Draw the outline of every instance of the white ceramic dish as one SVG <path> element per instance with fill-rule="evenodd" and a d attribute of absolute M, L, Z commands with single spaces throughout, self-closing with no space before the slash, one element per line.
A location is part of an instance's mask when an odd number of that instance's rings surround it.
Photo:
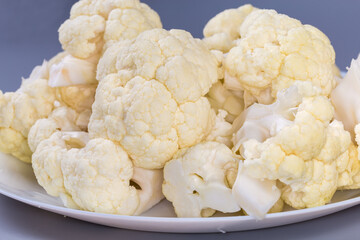
<path fill-rule="evenodd" d="M 59 199 L 49 196 L 37 183 L 30 165 L 21 162 L 8 155 L 0 153 L 0 193 L 14 199 L 36 207 L 66 216 L 86 221 L 109 226 L 137 230 L 163 232 L 192 233 L 217 232 L 224 232 L 248 230 L 284 225 L 312 219 L 333 213 L 351 207 L 360 203 L 360 190 L 338 192 L 334 197 L 332 203 L 325 206 L 301 210 L 290 210 L 280 213 L 268 214 L 264 220 L 258 221 L 248 216 L 221 216 L 209 218 L 176 218 L 170 203 L 164 200 L 149 211 L 141 216 L 123 216 L 107 214 L 102 214 L 70 209 L 64 207 Z"/>

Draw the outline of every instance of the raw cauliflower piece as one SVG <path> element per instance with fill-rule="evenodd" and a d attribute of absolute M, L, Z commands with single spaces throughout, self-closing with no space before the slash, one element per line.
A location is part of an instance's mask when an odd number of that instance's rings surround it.
<path fill-rule="evenodd" d="M 72 55 L 79 58 L 87 58 L 97 54 L 102 51 L 103 47 L 108 48 L 112 43 L 127 39 L 133 39 L 140 33 L 147 30 L 155 28 L 163 28 L 160 19 L 156 12 L 146 5 L 137 0 L 81 0 L 73 5 L 70 15 L 70 19 L 64 22 L 59 29 L 59 39 L 64 50 L 68 52 Z"/>
<path fill-rule="evenodd" d="M 294 119 L 294 114 L 298 108 L 298 106 L 302 101 L 305 96 L 309 97 L 319 95 L 320 90 L 312 85 L 310 82 L 303 82 L 299 81 L 294 83 L 294 85 L 289 88 L 278 93 L 277 99 L 274 103 L 269 105 L 255 104 L 248 108 L 237 117 L 233 123 L 232 130 L 234 133 L 232 140 L 234 144 L 233 151 L 236 152 L 242 152 L 242 144 L 249 139 L 255 139 L 260 142 L 262 142 L 268 138 L 274 136 L 284 127 L 291 125 Z"/>
<path fill-rule="evenodd" d="M 31 162 L 31 152 L 27 143 L 27 139 L 28 133 L 31 127 L 38 119 L 47 117 L 53 109 L 53 103 L 55 99 L 55 90 L 48 86 L 46 73 L 42 66 L 37 66 L 28 79 L 24 79 L 19 89 L 15 92 L 10 92 L 3 94 L 0 90 L 0 151 L 11 154 L 25 162 Z"/>
<path fill-rule="evenodd" d="M 0 151 L 11 154 L 23 161 L 27 162 L 31 162 L 31 156 L 32 152 L 28 146 L 27 139 L 30 129 L 38 119 L 47 118 L 55 107 L 63 106 L 67 106 L 77 111 L 81 116 L 78 120 L 78 124 L 83 129 L 87 128 L 88 120 L 91 113 L 91 106 L 93 102 L 97 84 L 96 77 L 96 68 L 87 66 L 94 64 L 92 59 L 80 60 L 70 56 L 66 53 L 60 53 L 47 62 L 45 60 L 41 66 L 36 66 L 28 79 L 24 79 L 21 86 L 16 92 L 0 93 Z M 78 71 L 86 67 L 87 71 Z M 48 86 L 51 82 L 53 86 Z"/>
<path fill-rule="evenodd" d="M 318 206 L 326 204 L 330 201 L 338 186 L 338 176 L 342 177 L 343 171 L 339 172 L 340 168 L 336 167 L 343 156 L 348 150 L 351 143 L 350 134 L 343 129 L 343 125 L 336 120 L 329 124 L 333 116 L 333 108 L 329 100 L 323 96 L 319 96 L 315 95 L 311 96 L 302 97 L 300 104 L 292 106 L 287 106 L 295 108 L 293 120 L 284 118 L 288 122 L 279 128 L 275 128 L 274 132 L 265 134 L 265 138 L 260 139 L 252 138 L 242 143 L 243 149 L 241 152 L 244 159 L 244 171 L 252 177 L 260 179 L 279 180 L 285 185 L 282 189 L 282 198 L 286 203 L 295 208 L 301 208 Z M 277 104 L 281 104 L 280 100 L 287 100 L 283 97 L 293 89 L 289 88 L 288 90 L 278 96 Z M 271 126 L 280 120 L 270 118 L 267 123 Z M 275 104 L 263 106 L 265 108 L 272 108 Z M 259 125 L 259 132 L 263 131 L 261 125 Z M 293 100 L 289 98 L 289 103 Z M 257 106 L 253 105 L 249 109 Z M 255 127 L 252 131 L 256 131 Z M 298 98 L 295 93 L 295 98 Z"/>
<path fill-rule="evenodd" d="M 358 109 L 360 102 L 360 96 L 359 98 L 360 90 L 360 54 L 357 59 L 351 61 L 351 65 L 343 79 L 338 80 L 338 84 L 331 94 L 331 100 L 334 106 L 335 110 L 335 118 L 342 122 L 343 122 L 345 129 L 351 133 L 353 139 L 354 141 L 355 135 L 354 130 L 356 125 L 360 122 L 360 112 Z"/>
<path fill-rule="evenodd" d="M 166 161 L 170 160 L 178 149 L 194 145 L 204 139 L 212 128 L 215 119 L 215 115 L 207 99 L 203 97 L 217 80 L 217 63 L 215 58 L 199 39 L 195 39 L 187 32 L 180 30 L 167 31 L 162 29 L 154 29 L 142 33 L 133 41 L 124 45 L 122 49 L 117 51 L 117 55 L 105 53 L 98 66 L 98 75 L 103 77 L 98 79 L 100 83 L 96 91 L 95 101 L 92 108 L 93 112 L 89 124 L 89 131 L 91 138 L 101 137 L 115 141 L 123 147 L 133 160 L 135 166 L 150 169 L 158 169 L 163 167 Z M 113 63 L 112 67 L 103 63 Z M 112 46 L 107 50 L 112 52 Z"/>
<path fill-rule="evenodd" d="M 236 41 L 241 38 L 240 31 L 240 27 L 244 21 L 247 16 L 252 12 L 258 9 L 249 4 L 247 4 L 235 9 L 228 9 L 222 12 L 221 12 L 211 19 L 209 21 L 204 28 L 203 32 L 204 36 L 204 40 L 208 47 L 213 50 L 219 50 L 225 53 L 227 53 L 232 47 L 236 46 Z"/>
<path fill-rule="evenodd" d="M 47 118 L 37 120 L 30 130 L 28 136 L 28 143 L 30 148 L 33 153 L 36 149 L 40 142 L 49 138 L 54 132 L 61 131 L 85 131 L 83 122 L 79 114 L 74 110 L 70 108 L 66 107 L 59 107 L 54 110 Z"/>
<path fill-rule="evenodd" d="M 336 83 L 335 53 L 328 38 L 318 29 L 309 25 L 302 25 L 300 21 L 278 13 L 273 10 L 257 10 L 250 5 L 246 5 L 238 9 L 226 10 L 212 19 L 204 29 L 205 41 L 209 44 L 211 49 L 218 49 L 227 53 L 224 61 L 225 75 L 225 87 L 229 89 L 244 91 L 245 108 L 255 102 L 266 104 L 274 102 L 278 91 L 288 88 L 296 81 L 310 81 L 321 90 L 321 95 L 328 96 Z M 227 39 L 227 43 L 223 45 L 223 40 Z M 236 19 L 233 23 L 232 19 Z"/>
<path fill-rule="evenodd" d="M 140 214 L 159 202 L 164 197 L 161 193 L 162 174 L 162 170 L 146 170 L 138 169 L 134 171 L 133 165 L 127 154 L 121 147 L 106 139 L 99 138 L 90 140 L 87 133 L 83 132 L 63 132 L 59 131 L 52 134 L 48 139 L 41 141 L 33 155 L 33 159 L 32 163 L 35 175 L 40 185 L 52 196 L 60 196 L 65 206 L 90 211 L 105 213 L 128 215 Z M 138 185 L 132 186 L 131 180 Z M 137 190 L 135 186 L 140 186 Z"/>
<path fill-rule="evenodd" d="M 204 142 L 187 149 L 181 149 L 174 158 L 165 165 L 164 170 L 164 175 L 163 192 L 166 198 L 173 204 L 176 213 L 178 217 L 208 217 L 212 215 L 217 211 L 225 212 L 236 212 L 241 209 L 236 202 L 232 194 L 231 189 L 236 173 L 238 161 L 237 157 L 223 144 L 215 142 Z"/>

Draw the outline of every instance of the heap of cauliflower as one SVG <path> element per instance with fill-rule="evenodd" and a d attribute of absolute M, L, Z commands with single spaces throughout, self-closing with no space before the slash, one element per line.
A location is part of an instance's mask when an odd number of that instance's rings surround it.
<path fill-rule="evenodd" d="M 335 52 L 328 38 L 318 29 L 272 10 L 258 9 L 250 5 L 223 11 L 210 20 L 204 28 L 204 40 L 196 39 L 184 30 L 164 30 L 157 12 L 137 0 L 80 0 L 71 9 L 70 18 L 59 27 L 59 39 L 64 51 L 34 69 L 16 92 L 0 93 L 0 150 L 32 165 L 38 183 L 51 195 L 60 198 L 66 207 L 96 212 L 126 215 L 140 215 L 165 198 L 172 203 L 178 217 L 209 217 L 218 212 L 252 216 L 260 220 L 269 213 L 282 211 L 285 204 L 296 209 L 315 207 L 329 203 L 337 190 L 360 188 L 360 162 L 358 154 L 360 142 L 360 114 L 356 108 L 360 97 L 360 58 L 352 62 L 347 74 L 341 79 L 335 63 Z"/>

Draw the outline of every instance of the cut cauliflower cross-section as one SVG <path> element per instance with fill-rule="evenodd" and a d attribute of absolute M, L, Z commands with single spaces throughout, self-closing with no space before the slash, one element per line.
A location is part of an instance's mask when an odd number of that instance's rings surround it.
<path fill-rule="evenodd" d="M 170 160 L 179 148 L 189 147 L 203 140 L 211 130 L 215 120 L 215 114 L 208 101 L 204 96 L 209 90 L 212 84 L 217 81 L 217 60 L 199 39 L 195 39 L 187 32 L 180 30 L 167 31 L 162 29 L 154 29 L 141 33 L 134 41 L 123 44 L 121 50 L 110 47 L 99 62 L 98 69 L 98 75 L 99 85 L 96 92 L 95 101 L 92 108 L 93 112 L 89 124 L 89 131 L 91 138 L 101 137 L 115 141 L 121 145 L 128 153 L 136 166 L 151 169 L 159 169 L 163 167 L 166 161 Z M 114 49 L 117 54 L 111 54 Z"/>
<path fill-rule="evenodd" d="M 163 28 L 158 14 L 149 7 L 138 0 L 81 0 L 73 5 L 70 15 L 70 19 L 64 22 L 59 29 L 59 39 L 62 45 L 63 49 L 72 55 L 79 58 L 87 58 L 97 54 L 111 45 L 111 44 L 122 40 L 135 38 L 138 34 L 146 30 L 157 28 Z"/>
<path fill-rule="evenodd" d="M 204 142 L 187 149 L 180 150 L 174 158 L 165 165 L 164 170 L 164 175 L 163 192 L 166 198 L 173 203 L 177 217 L 208 217 L 214 214 L 217 210 L 225 213 L 236 212 L 240 210 L 231 191 L 231 186 L 235 179 L 238 161 L 237 157 L 223 144 L 215 142 Z"/>
<path fill-rule="evenodd" d="M 235 86 L 243 92 L 246 107 L 255 102 L 266 104 L 274 102 L 278 91 L 288 88 L 296 81 L 310 81 L 321 90 L 321 95 L 328 96 L 336 83 L 335 52 L 328 38 L 318 29 L 309 25 L 302 25 L 300 21 L 278 13 L 273 10 L 259 10 L 247 4 L 237 9 L 226 10 L 211 19 L 204 29 L 205 41 L 211 49 L 221 50 L 226 54 L 224 62 L 225 74 L 225 85 L 229 90 Z"/>
<path fill-rule="evenodd" d="M 244 170 L 249 176 L 260 179 L 278 180 L 284 184 L 282 188 L 282 198 L 286 203 L 295 208 L 301 208 L 319 206 L 328 203 L 337 189 L 339 176 L 345 179 L 344 169 L 341 170 L 340 166 L 344 156 L 351 146 L 350 134 L 344 130 L 341 122 L 336 121 L 330 122 L 333 117 L 334 110 L 329 100 L 325 97 L 316 95 L 311 96 L 311 91 L 304 91 L 307 87 L 305 82 L 300 82 L 285 91 L 279 93 L 277 102 L 271 105 L 264 105 L 263 108 L 268 108 L 268 116 L 262 116 L 258 119 L 268 119 L 266 134 L 259 138 L 250 136 L 248 140 L 242 143 L 242 149 L 241 153 L 244 158 Z M 288 110 L 294 114 L 293 119 L 287 119 L 283 116 L 288 115 L 286 108 L 281 110 L 286 114 L 282 116 L 276 112 L 270 113 L 275 106 L 287 106 L 279 101 L 286 101 L 293 104 L 287 105 Z M 278 127 L 274 128 L 273 132 L 269 131 L 273 125 L 280 121 L 281 117 L 285 118 L 287 124 L 283 124 Z M 257 128 L 249 124 L 253 132 L 264 132 L 264 128 L 260 123 Z M 295 89 L 299 94 L 291 94 L 289 100 L 283 97 Z M 292 101 L 291 96 L 296 100 L 300 96 L 301 101 Z M 249 109 L 258 107 L 258 105 L 253 105 Z M 352 183 L 349 181 L 343 184 L 347 185 Z M 245 129 L 238 130 L 246 133 Z M 272 114 L 275 118 L 269 118 Z M 244 123 L 244 128 L 248 126 Z M 313 94 L 318 91 L 314 90 Z"/>
<path fill-rule="evenodd" d="M 59 131 L 54 133 L 47 139 L 41 141 L 34 152 L 32 164 L 36 178 L 41 186 L 52 196 L 59 196 L 67 207 L 76 208 L 90 211 L 115 214 L 128 215 L 140 214 L 150 208 L 161 200 L 163 196 L 161 192 L 162 174 L 162 170 L 156 170 L 134 169 L 133 165 L 126 152 L 118 145 L 109 140 L 100 138 L 90 140 L 88 134 L 84 132 L 63 132 Z"/>

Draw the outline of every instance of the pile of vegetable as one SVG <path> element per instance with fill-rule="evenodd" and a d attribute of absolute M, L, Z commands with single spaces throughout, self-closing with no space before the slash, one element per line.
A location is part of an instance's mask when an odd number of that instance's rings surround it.
<path fill-rule="evenodd" d="M 136 0 L 80 0 L 71 9 L 70 18 L 59 27 L 59 39 L 64 51 L 34 69 L 16 92 L 0 93 L 0 150 L 32 165 L 38 183 L 51 195 L 60 198 L 66 207 L 96 212 L 126 215 L 140 215 L 165 198 L 171 202 L 178 217 L 211 217 L 216 211 L 263 218 L 269 213 L 282 211 L 285 204 L 297 209 L 315 207 L 329 203 L 337 190 L 360 189 L 360 109 L 360 58 L 353 60 L 345 77 L 341 78 L 335 63 L 335 52 L 328 38 L 318 29 L 272 10 L 258 9 L 250 5 L 223 11 L 211 19 L 204 28 L 204 40 L 196 39 L 184 30 L 164 30 L 158 14 L 148 6 Z"/>

